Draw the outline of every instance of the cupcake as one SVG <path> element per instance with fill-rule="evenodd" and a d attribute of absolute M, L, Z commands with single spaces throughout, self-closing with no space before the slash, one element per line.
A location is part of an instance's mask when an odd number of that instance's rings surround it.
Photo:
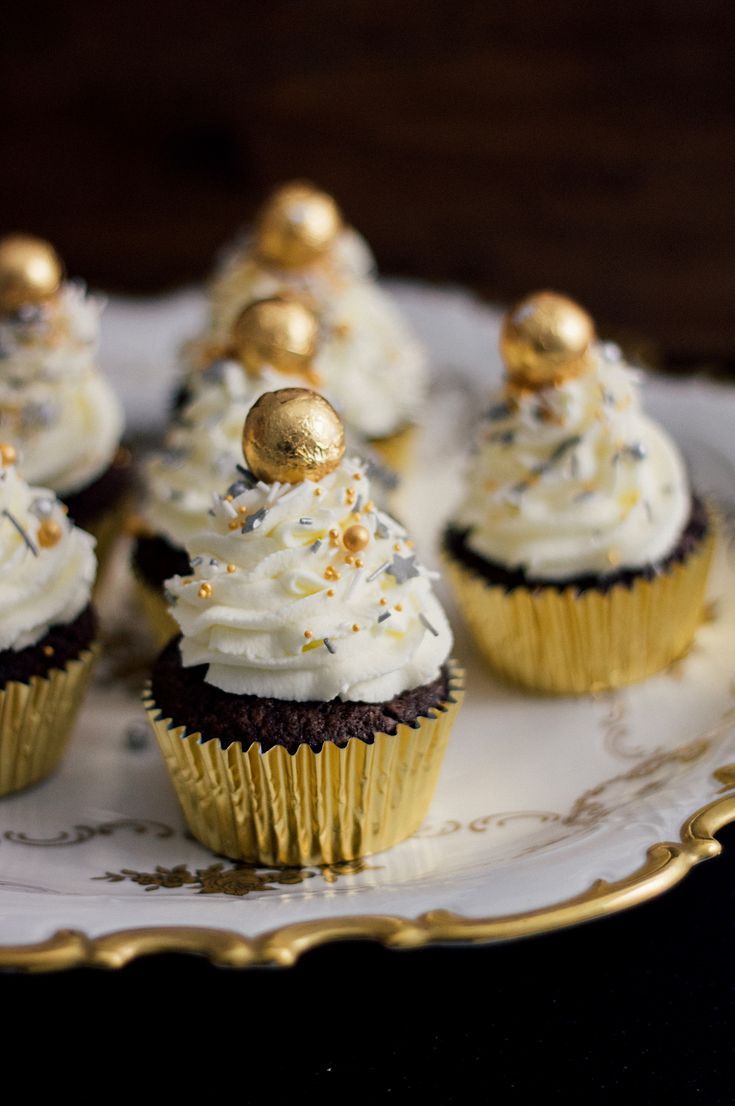
<path fill-rule="evenodd" d="M 451 630 L 430 585 L 433 574 L 421 566 L 403 528 L 372 504 L 365 463 L 344 457 L 343 427 L 329 404 L 313 391 L 295 388 L 264 394 L 248 412 L 243 439 L 245 458 L 240 485 L 216 497 L 205 528 L 186 542 L 192 573 L 167 581 L 171 608 L 181 631 L 157 659 L 146 698 L 147 710 L 191 830 L 206 846 L 229 857 L 262 864 L 300 865 L 337 862 L 384 849 L 412 833 L 422 821 L 436 782 L 447 737 L 461 698 L 461 675 L 450 658 Z"/>
<path fill-rule="evenodd" d="M 0 559 L 3 569 L 0 591 L 0 796 L 18 790 L 42 779 L 55 769 L 67 741 L 88 681 L 95 648 L 96 621 L 90 598 L 96 567 L 93 537 L 70 523 L 64 506 L 46 488 L 28 487 L 15 468 L 16 449 L 8 443 L 0 445 Z"/>
<path fill-rule="evenodd" d="M 97 537 L 100 562 L 104 561 L 123 515 L 130 480 L 127 452 L 118 448 L 123 427 L 122 407 L 96 365 L 101 303 L 79 282 L 64 279 L 62 263 L 50 243 L 15 234 L 0 240 L 0 436 L 18 449 L 24 478 L 52 489 L 65 502 L 75 522 Z"/>
<path fill-rule="evenodd" d="M 208 332 L 187 347 L 185 359 L 194 376 L 226 347 L 233 323 L 248 302 L 287 291 L 306 297 L 318 315 L 321 335 L 315 363 L 320 390 L 330 399 L 351 431 L 369 441 L 393 469 L 400 470 L 407 461 L 416 411 L 426 395 L 427 375 L 425 355 L 391 298 L 376 283 L 373 258 L 363 239 L 345 223 L 332 197 L 304 183 L 291 183 L 276 190 L 266 202 L 256 220 L 254 231 L 231 252 L 212 281 Z"/>
<path fill-rule="evenodd" d="M 566 297 L 542 291 L 523 300 L 506 315 L 500 340 L 508 378 L 480 427 L 463 500 L 444 536 L 444 552 L 460 607 L 484 656 L 497 674 L 536 690 L 555 693 L 581 693 L 622 686 L 660 671 L 687 649 L 701 619 L 715 527 L 707 504 L 691 490 L 683 458 L 667 433 L 641 410 L 640 374 L 627 364 L 617 346 L 597 341 L 590 317 Z"/>

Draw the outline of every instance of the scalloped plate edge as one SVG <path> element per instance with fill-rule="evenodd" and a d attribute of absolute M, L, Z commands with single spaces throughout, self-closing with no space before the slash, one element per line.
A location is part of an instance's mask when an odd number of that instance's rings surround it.
<path fill-rule="evenodd" d="M 413 919 L 390 915 L 353 915 L 293 923 L 250 938 L 225 929 L 179 926 L 125 929 L 93 938 L 79 931 L 61 930 L 42 943 L 0 947 L 0 969 L 8 971 L 48 972 L 87 967 L 118 969 L 141 957 L 167 953 L 185 953 L 203 956 L 219 967 L 292 966 L 303 953 L 320 946 L 346 940 L 372 940 L 388 948 L 413 948 L 452 943 L 485 944 L 535 935 L 604 917 L 657 897 L 680 882 L 697 863 L 718 856 L 722 849 L 714 834 L 735 820 L 735 793 L 714 799 L 686 819 L 681 828 L 679 842 L 659 842 L 649 846 L 645 861 L 629 875 L 613 882 L 597 879 L 585 892 L 553 905 L 522 913 L 474 919 L 436 908 Z M 727 764 L 713 773 L 723 784 L 723 792 L 735 789 L 735 765 Z"/>

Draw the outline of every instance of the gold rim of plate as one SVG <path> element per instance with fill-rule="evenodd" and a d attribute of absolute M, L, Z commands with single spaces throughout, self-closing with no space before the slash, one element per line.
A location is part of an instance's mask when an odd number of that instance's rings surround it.
<path fill-rule="evenodd" d="M 649 900 L 678 884 L 697 863 L 718 856 L 723 849 L 713 835 L 735 820 L 735 764 L 726 764 L 713 773 L 727 793 L 701 807 L 683 822 L 679 842 L 658 842 L 649 846 L 645 862 L 619 881 L 596 880 L 584 892 L 549 906 L 516 914 L 471 918 L 437 908 L 417 917 L 361 914 L 294 923 L 249 937 L 225 929 L 185 926 L 130 928 L 92 938 L 80 931 L 60 930 L 45 941 L 28 945 L 0 946 L 0 968 L 40 972 L 86 967 L 118 969 L 139 958 L 161 953 L 188 953 L 203 956 L 216 966 L 242 968 L 267 965 L 290 966 L 311 949 L 343 940 L 372 940 L 388 948 L 416 948 L 438 943 L 484 944 L 544 933 L 609 915 Z"/>

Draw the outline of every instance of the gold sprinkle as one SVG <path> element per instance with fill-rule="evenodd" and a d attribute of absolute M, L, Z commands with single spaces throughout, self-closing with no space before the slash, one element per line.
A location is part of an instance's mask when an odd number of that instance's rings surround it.
<path fill-rule="evenodd" d="M 54 647 L 49 645 L 45 645 L 42 650 L 44 656 L 49 657 L 53 656 L 55 652 Z"/>
<path fill-rule="evenodd" d="M 233 574 L 237 571 L 237 567 L 235 564 L 229 563 L 227 566 L 227 571 L 229 574 Z"/>
<path fill-rule="evenodd" d="M 334 597 L 335 593 L 334 589 L 329 588 L 326 593 L 327 597 Z"/>
<path fill-rule="evenodd" d="M 198 593 L 199 598 L 206 599 L 211 598 L 213 589 L 211 584 L 205 581 L 199 586 Z"/>
<path fill-rule="evenodd" d="M 352 627 L 352 631 L 355 632 L 359 632 L 361 628 L 359 624 L 353 624 Z"/>
<path fill-rule="evenodd" d="M 322 490 L 319 486 L 314 489 L 314 496 L 321 496 L 322 492 Z"/>
<path fill-rule="evenodd" d="M 238 518 L 230 520 L 228 526 L 229 530 L 233 530 L 237 529 L 241 527 L 241 520 Z"/>
<path fill-rule="evenodd" d="M 248 508 L 244 505 L 240 505 L 237 510 L 238 510 L 238 514 L 242 516 L 246 516 L 248 513 Z"/>
<path fill-rule="evenodd" d="M 332 565 L 328 565 L 325 570 L 324 575 L 325 579 L 332 581 L 337 581 L 341 578 L 341 574 Z"/>
<path fill-rule="evenodd" d="M 354 473 L 352 478 L 357 481 L 361 480 L 363 475 L 359 472 L 355 472 L 357 473 Z"/>
<path fill-rule="evenodd" d="M 331 544 L 338 547 L 341 543 L 341 539 L 342 535 L 339 529 L 334 528 L 329 530 L 329 536 Z"/>
<path fill-rule="evenodd" d="M 355 567 L 359 569 L 360 568 L 364 567 L 364 562 L 361 558 L 357 558 L 354 563 Z"/>
<path fill-rule="evenodd" d="M 388 602 L 387 598 L 383 597 L 381 597 L 379 601 L 379 605 L 384 606 L 385 606 L 389 603 Z"/>
<path fill-rule="evenodd" d="M 361 521 L 362 516 L 360 512 L 356 511 L 352 513 L 352 518 L 357 522 Z"/>
<path fill-rule="evenodd" d="M 226 502 L 231 502 L 234 500 L 234 496 L 232 494 L 228 494 L 224 497 Z"/>
<path fill-rule="evenodd" d="M 395 604 L 394 609 L 398 612 L 402 612 L 403 609 L 402 604 L 399 603 Z"/>
<path fill-rule="evenodd" d="M 345 556 L 344 560 L 346 564 L 352 566 L 355 562 L 355 557 L 350 554 L 349 554 Z"/>
<path fill-rule="evenodd" d="M 17 458 L 17 452 L 14 446 L 9 443 L 2 443 L 0 446 L 0 463 L 3 465 L 15 465 Z"/>
<path fill-rule="evenodd" d="M 402 546 L 400 542 L 396 542 L 393 546 L 393 550 L 396 552 L 400 552 L 402 548 Z"/>
<path fill-rule="evenodd" d="M 313 631 L 312 631 L 308 629 L 304 631 L 304 637 L 308 640 L 309 640 L 314 637 L 313 636 Z"/>
<path fill-rule="evenodd" d="M 375 511 L 375 507 L 373 501 L 369 500 L 364 506 L 364 512 L 371 513 Z"/>
<path fill-rule="evenodd" d="M 42 521 L 37 532 L 37 540 L 39 545 L 43 548 L 52 548 L 61 540 L 62 534 L 61 526 L 55 520 L 46 518 Z"/>

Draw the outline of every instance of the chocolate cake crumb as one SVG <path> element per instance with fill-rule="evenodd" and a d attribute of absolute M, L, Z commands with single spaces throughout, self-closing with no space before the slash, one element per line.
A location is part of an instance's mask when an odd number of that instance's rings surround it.
<path fill-rule="evenodd" d="M 692 505 L 689 520 L 676 546 L 669 555 L 658 563 L 635 569 L 621 568 L 604 576 L 588 574 L 563 580 L 551 580 L 527 576 L 522 569 L 510 570 L 495 562 L 490 561 L 472 550 L 467 543 L 469 530 L 450 526 L 446 529 L 443 539 L 443 549 L 448 555 L 492 585 L 502 587 L 509 592 L 521 587 L 535 591 L 550 587 L 560 590 L 572 587 L 580 594 L 591 589 L 605 594 L 618 584 L 630 587 L 639 579 L 649 580 L 668 571 L 676 564 L 683 562 L 697 550 L 708 533 L 711 525 L 707 508 L 701 499 L 695 496 L 692 500 Z"/>
<path fill-rule="evenodd" d="M 190 562 L 188 554 L 183 550 L 174 546 L 162 536 L 141 536 L 136 541 L 132 555 L 132 567 L 142 581 L 156 590 L 162 590 L 165 581 L 175 575 L 187 575 L 190 571 Z"/>
<path fill-rule="evenodd" d="M 241 742 L 244 750 L 258 740 L 264 752 L 278 744 L 293 755 L 301 744 L 306 744 L 317 753 L 327 740 L 342 748 L 353 737 L 372 745 L 376 731 L 395 735 L 399 724 L 417 725 L 419 718 L 432 716 L 451 696 L 449 672 L 445 666 L 437 678 L 429 684 L 401 693 L 388 702 L 370 703 L 335 700 L 302 702 L 227 693 L 205 682 L 207 665 L 184 668 L 181 662 L 179 646 L 181 638 L 177 637 L 168 644 L 155 663 L 152 675 L 152 696 L 163 718 L 171 718 L 174 725 L 185 725 L 190 733 L 201 732 L 203 741 L 218 740 L 224 749 L 234 742 Z"/>
<path fill-rule="evenodd" d="M 33 676 L 45 677 L 50 670 L 62 668 L 92 644 L 96 636 L 98 623 L 94 610 L 90 603 L 71 623 L 53 626 L 39 642 L 18 651 L 8 650 L 0 651 L 0 690 L 9 682 L 13 681 L 28 684 Z"/>

